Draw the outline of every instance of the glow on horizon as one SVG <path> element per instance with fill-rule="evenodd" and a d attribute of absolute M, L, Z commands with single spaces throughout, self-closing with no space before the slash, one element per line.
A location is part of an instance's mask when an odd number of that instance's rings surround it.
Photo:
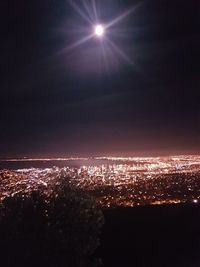
<path fill-rule="evenodd" d="M 2 162 L 22 161 L 61 161 L 80 160 L 85 160 L 83 161 L 92 160 L 109 160 L 113 161 L 117 160 L 124 161 L 147 160 L 151 160 L 168 159 L 166 158 L 176 161 L 178 161 L 183 159 L 188 160 L 195 158 L 199 160 L 200 160 L 200 155 L 196 154 L 182 154 L 178 155 L 177 153 L 177 155 L 157 156 L 102 156 L 82 157 L 55 157 L 41 158 L 43 157 L 33 158 L 34 157 L 30 158 L 26 157 L 22 158 L 4 158 L 6 159 L 1 158 L 0 161 L 0 162 L 4 161 Z"/>

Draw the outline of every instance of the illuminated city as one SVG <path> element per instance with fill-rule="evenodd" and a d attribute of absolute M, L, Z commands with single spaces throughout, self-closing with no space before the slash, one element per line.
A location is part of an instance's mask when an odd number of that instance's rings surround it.
<path fill-rule="evenodd" d="M 3 160 L 0 162 L 1 166 L 0 176 L 1 180 L 0 193 L 1 202 L 7 196 L 16 194 L 18 192 L 29 192 L 35 189 L 39 188 L 48 194 L 56 183 L 58 183 L 60 177 L 64 177 L 72 184 L 80 188 L 94 196 L 100 206 L 107 207 L 147 205 L 185 203 L 187 202 L 197 204 L 200 200 L 200 156 L 174 156 L 170 157 L 148 157 L 142 158 L 138 157 L 128 158 L 120 157 L 84 158 L 46 159 L 23 159 Z M 8 162 L 11 164 L 15 163 L 15 166 L 20 163 L 24 164 L 28 163 L 34 167 L 11 169 L 2 168 L 2 166 Z M 44 164 L 49 164 L 50 167 L 36 167 L 38 163 Z M 61 167 L 57 167 L 58 163 L 61 163 Z"/>

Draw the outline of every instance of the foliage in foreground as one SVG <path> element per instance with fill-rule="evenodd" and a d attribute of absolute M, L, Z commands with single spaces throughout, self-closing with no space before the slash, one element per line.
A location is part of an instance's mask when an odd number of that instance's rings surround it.
<path fill-rule="evenodd" d="M 82 191 L 69 185 L 66 179 L 61 179 L 60 183 L 56 186 L 48 198 L 39 191 L 34 191 L 30 193 L 18 193 L 5 199 L 1 205 L 0 214 L 0 251 L 1 261 L 4 262 L 4 266 L 72 266 L 83 266 L 89 256 L 91 256 L 99 244 L 99 235 L 104 221 L 102 213 L 96 205 L 94 200 Z"/>

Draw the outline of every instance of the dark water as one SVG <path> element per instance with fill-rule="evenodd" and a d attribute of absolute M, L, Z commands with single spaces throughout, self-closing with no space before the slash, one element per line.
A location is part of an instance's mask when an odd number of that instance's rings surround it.
<path fill-rule="evenodd" d="M 83 159 L 63 160 L 58 160 L 54 159 L 50 160 L 36 160 L 32 159 L 34 160 L 9 160 L 11 161 L 4 160 L 0 160 L 0 169 L 5 169 L 14 170 L 19 169 L 38 168 L 48 168 L 57 167 L 61 168 L 66 167 L 73 167 L 78 168 L 82 166 L 91 166 L 95 165 L 96 166 L 109 163 L 109 160 L 95 159 Z"/>

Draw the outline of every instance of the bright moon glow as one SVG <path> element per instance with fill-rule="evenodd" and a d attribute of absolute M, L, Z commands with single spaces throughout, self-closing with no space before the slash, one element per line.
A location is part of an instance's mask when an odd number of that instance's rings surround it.
<path fill-rule="evenodd" d="M 95 34 L 99 37 L 101 37 L 104 33 L 104 29 L 102 25 L 99 25 L 95 26 Z"/>

